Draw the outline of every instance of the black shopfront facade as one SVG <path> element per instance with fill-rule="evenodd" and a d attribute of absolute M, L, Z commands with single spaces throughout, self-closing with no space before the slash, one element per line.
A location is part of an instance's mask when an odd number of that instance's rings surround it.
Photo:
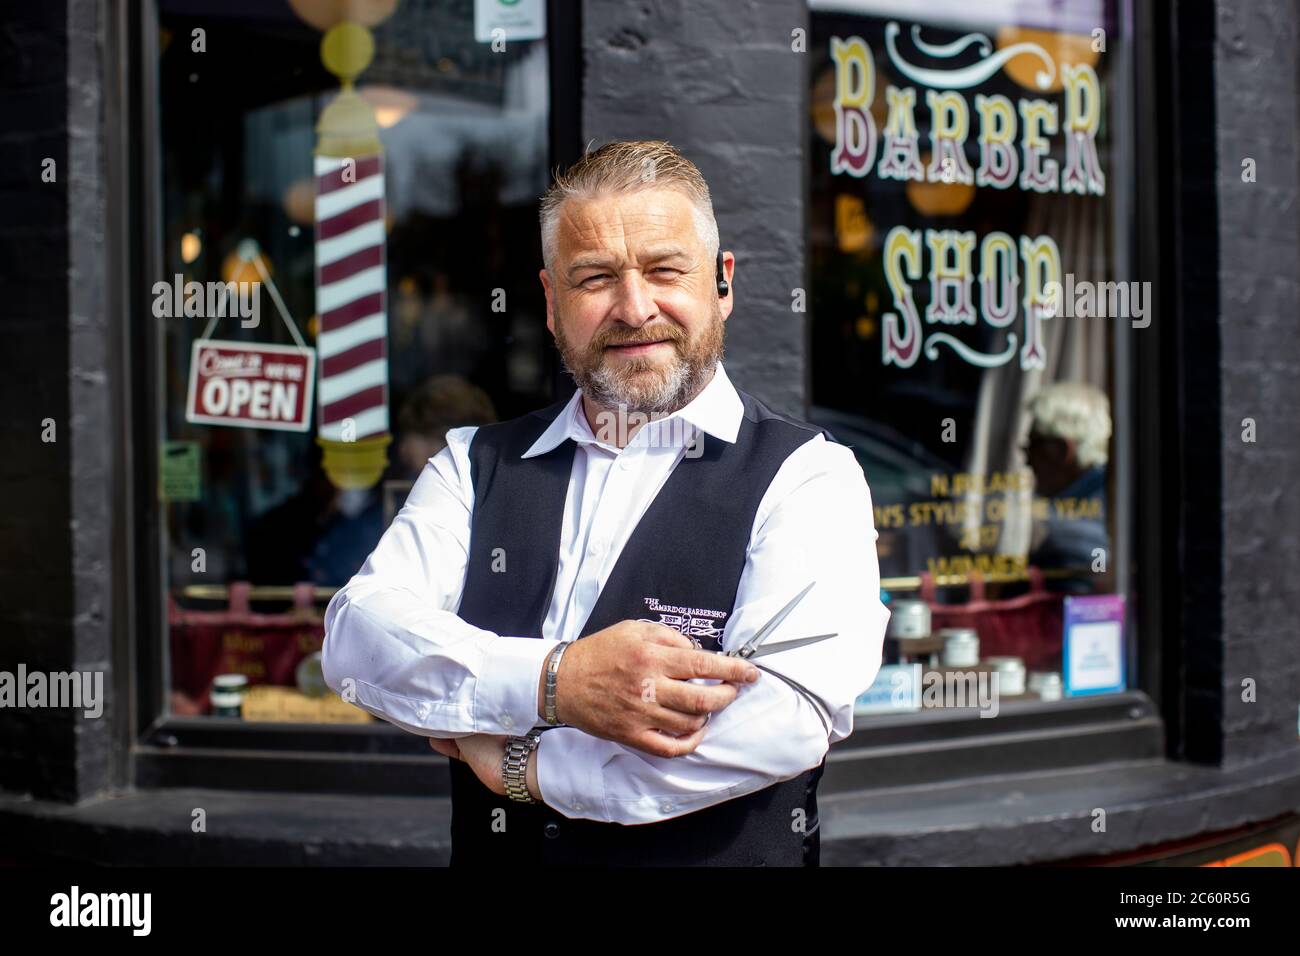
<path fill-rule="evenodd" d="M 725 4 L 547 2 L 507 14 L 493 49 L 491 3 L 395 3 L 351 32 L 373 44 L 355 85 L 374 117 L 382 154 L 387 458 L 380 481 L 349 488 L 313 439 L 323 435 L 200 423 L 187 405 L 190 365 L 203 339 L 317 349 L 317 387 L 341 394 L 315 262 L 322 251 L 312 179 L 331 156 L 324 113 L 359 60 L 320 54 L 333 23 L 328 3 L 75 2 L 14 17 L 3 85 L 14 114 L 1 235 L 13 270 L 5 279 L 7 435 L 1 671 L 103 671 L 103 715 L 48 708 L 0 708 L 0 861 L 128 863 L 447 863 L 450 813 L 447 762 L 395 727 L 298 698 L 298 673 L 325 599 L 367 552 L 410 477 L 400 466 L 429 432 L 427 395 L 453 396 L 454 414 L 505 418 L 561 397 L 566 387 L 544 335 L 535 204 L 550 171 L 596 140 L 664 138 L 681 147 L 709 179 L 723 243 L 739 263 L 726 363 L 734 381 L 780 410 L 819 421 L 856 448 L 874 494 L 883 586 L 892 603 L 926 597 L 941 615 L 972 604 L 972 571 L 999 608 L 1024 596 L 1039 515 L 1007 476 L 1026 473 L 1027 403 L 1053 382 L 1088 385 L 1110 411 L 1100 453 L 1104 574 L 1093 567 L 1073 596 L 1123 598 L 1115 686 L 1073 694 L 1056 617 L 1016 618 L 1008 640 L 1066 680 L 1067 693 L 1010 698 L 991 721 L 962 706 L 867 708 L 830 754 L 821 787 L 822 865 L 1300 863 L 1300 661 L 1286 623 L 1299 598 L 1300 520 L 1286 478 L 1300 471 L 1300 348 L 1296 344 L 1300 96 L 1294 7 L 1269 0 L 1247 15 L 1230 3 L 1035 2 L 975 15 L 938 1 L 921 17 L 893 0 L 774 0 L 738 22 Z M 269 274 L 260 325 L 159 313 L 157 283 L 237 281 Z M 1102 318 L 1044 312 L 1045 281 L 1143 282 L 1143 311 Z M 261 688 L 259 719 L 216 717 L 203 644 Z M 195 836 L 194 807 L 221 825 Z M 1017 158 L 1002 183 L 994 154 Z"/>

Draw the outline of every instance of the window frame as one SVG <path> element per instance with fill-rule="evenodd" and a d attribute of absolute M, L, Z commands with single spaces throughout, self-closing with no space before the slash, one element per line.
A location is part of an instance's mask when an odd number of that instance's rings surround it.
<path fill-rule="evenodd" d="M 1178 527 L 1178 502 L 1157 477 L 1164 475 L 1170 449 L 1177 446 L 1178 437 L 1160 433 L 1160 420 L 1175 420 L 1169 411 L 1178 399 L 1169 383 L 1178 380 L 1178 355 L 1167 322 L 1174 309 L 1158 297 L 1159 286 L 1173 287 L 1170 256 L 1160 254 L 1175 233 L 1169 211 L 1169 176 L 1161 177 L 1157 170 L 1176 170 L 1170 110 L 1160 106 L 1169 103 L 1171 49 L 1177 40 L 1170 22 L 1159 23 L 1151 5 L 1117 0 L 1118 19 L 1128 27 L 1127 56 L 1117 77 L 1122 113 L 1112 113 L 1113 126 L 1127 137 L 1133 175 L 1119 180 L 1124 192 L 1114 201 L 1118 208 L 1132 207 L 1126 232 L 1116 234 L 1115 259 L 1119 269 L 1133 269 L 1136 280 L 1152 280 L 1151 325 L 1129 336 L 1115 336 L 1115 411 L 1127 410 L 1128 416 L 1115 415 L 1113 491 L 1115 539 L 1124 545 L 1115 551 L 1115 575 L 1126 590 L 1126 669 L 1131 687 L 1117 694 L 1015 704 L 1015 731 L 1007 723 L 986 735 L 975 732 L 982 718 L 975 714 L 948 714 L 948 719 L 931 717 L 931 711 L 873 715 L 855 722 L 854 734 L 835 748 L 862 749 L 861 757 L 871 757 L 871 748 L 898 747 L 901 729 L 915 727 L 920 750 L 951 750 L 943 744 L 967 736 L 996 736 L 998 732 L 1065 730 L 1073 723 L 1066 711 L 1101 702 L 1116 705 L 1086 710 L 1118 725 L 1083 743 L 1075 764 L 1178 754 L 1179 736 L 1166 741 L 1166 730 L 1179 727 L 1179 655 L 1168 613 L 1178 603 L 1178 580 L 1166 570 L 1179 566 L 1177 542 L 1167 531 Z M 989 765 L 979 773 L 1043 767 L 1043 761 L 1013 759 L 1006 765 Z M 1140 722 L 1149 731 L 1133 738 L 1111 731 L 1126 722 Z M 887 774 L 891 782 L 921 780 L 926 774 Z M 811 407 L 811 370 L 805 374 L 806 409 Z M 814 78 L 808 74 L 803 91 L 807 110 Z M 1137 182 L 1162 182 L 1161 189 L 1135 190 Z M 805 351 L 810 352 L 814 333 L 806 323 Z M 1153 137 L 1138 137 L 1137 130 L 1158 130 Z M 806 286 L 811 288 L 811 272 L 806 263 Z"/>
<path fill-rule="evenodd" d="M 154 63 L 157 56 L 157 11 L 154 0 L 133 4 L 109 0 L 105 81 L 109 106 L 124 121 L 105 130 L 106 161 L 114 191 L 108 197 L 106 254 L 109 274 L 124 278 L 107 311 L 116 336 L 112 372 L 125 427 L 119 449 L 114 584 L 115 686 L 130 710 L 115 755 L 125 779 L 138 788 L 183 787 L 385 795 L 445 795 L 450 791 L 446 762 L 433 756 L 425 741 L 388 724 L 346 725 L 247 722 L 168 716 L 163 652 L 167 642 L 161 505 L 156 496 L 161 337 L 145 303 L 150 276 L 161 274 L 161 202 Z M 1177 606 L 1178 501 L 1163 494 L 1164 443 L 1177 438 L 1160 434 L 1159 416 L 1176 400 L 1167 384 L 1179 375 L 1173 335 L 1160 333 L 1173 306 L 1156 298 L 1151 327 L 1133 337 L 1133 421 L 1128 459 L 1138 477 L 1135 519 L 1119 527 L 1140 570 L 1143 599 L 1130 613 L 1146 640 L 1128 643 L 1137 689 L 1095 698 L 1019 704 L 996 721 L 946 712 L 874 717 L 832 748 L 824 788 L 832 791 L 872 785 L 952 781 L 955 768 L 985 774 L 1159 756 L 1167 750 L 1165 734 L 1178 708 L 1177 655 L 1166 653 L 1167 609 Z M 1167 69 L 1176 37 L 1147 6 L 1123 0 L 1122 7 L 1131 26 L 1128 128 L 1140 183 L 1173 159 L 1167 92 L 1156 84 L 1173 82 Z M 568 164 L 581 155 L 582 57 L 581 3 L 547 3 L 551 91 L 550 165 Z M 1164 240 L 1176 241 L 1164 188 L 1136 195 L 1131 242 L 1139 278 L 1163 279 L 1171 268 Z M 1137 128 L 1157 131 L 1155 136 L 1134 137 Z M 557 376 L 557 395 L 572 387 Z M 809 84 L 800 92 L 806 109 Z"/>
<path fill-rule="evenodd" d="M 346 725 L 246 722 L 168 715 L 164 664 L 167 641 L 163 508 L 156 495 L 160 409 L 162 335 L 149 310 L 143 290 L 151 288 L 150 276 L 162 274 L 161 190 L 156 78 L 158 10 L 155 0 L 130 5 L 119 0 L 108 4 L 110 56 L 106 58 L 105 88 L 112 91 L 124 122 L 105 131 L 106 153 L 122 187 L 110 197 L 110 230 L 118 241 L 105 244 L 110 274 L 126 277 L 120 294 L 110 307 L 121 348 L 115 364 L 115 389 L 121 401 L 128 439 L 123 444 L 121 485 L 115 502 L 123 533 L 115 539 L 115 593 L 123 595 L 115 627 L 120 656 L 118 699 L 129 701 L 129 739 L 117 758 L 127 765 L 124 776 L 138 787 L 213 786 L 246 789 L 312 789 L 330 792 L 400 793 L 404 782 L 419 781 L 418 793 L 428 793 L 427 774 L 440 766 L 424 742 L 388 724 Z M 548 66 L 550 87 L 548 169 L 580 157 L 581 25 L 579 4 L 547 3 Z M 361 776 L 354 771 L 359 756 L 372 772 Z"/>

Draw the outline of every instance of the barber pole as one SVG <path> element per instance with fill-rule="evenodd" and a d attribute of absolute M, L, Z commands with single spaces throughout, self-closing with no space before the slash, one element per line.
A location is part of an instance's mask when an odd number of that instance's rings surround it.
<path fill-rule="evenodd" d="M 319 433 L 322 439 L 338 442 L 361 440 L 388 433 L 386 284 L 383 162 L 379 154 L 359 159 L 317 156 L 315 163 L 317 189 L 316 208 L 317 309 L 320 319 L 318 350 L 320 360 Z M 355 432 L 345 436 L 343 423 L 351 419 Z"/>
<path fill-rule="evenodd" d="M 322 48 L 323 63 L 341 79 L 342 90 L 321 113 L 314 165 L 316 188 L 316 303 L 319 316 L 318 440 L 324 451 L 322 466 L 333 484 L 342 489 L 370 488 L 380 479 L 387 462 L 386 448 L 389 443 L 384 164 L 374 111 L 352 88 L 353 79 L 367 66 L 374 47 L 368 32 L 355 23 L 341 23 L 327 32 Z"/>

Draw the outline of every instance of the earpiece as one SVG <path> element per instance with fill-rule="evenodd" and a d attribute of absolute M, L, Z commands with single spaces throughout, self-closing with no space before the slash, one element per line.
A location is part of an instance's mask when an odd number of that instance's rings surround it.
<path fill-rule="evenodd" d="M 720 298 L 725 298 L 729 293 L 729 284 L 725 277 L 723 253 L 720 250 L 717 254 L 716 265 L 716 277 L 718 293 Z"/>

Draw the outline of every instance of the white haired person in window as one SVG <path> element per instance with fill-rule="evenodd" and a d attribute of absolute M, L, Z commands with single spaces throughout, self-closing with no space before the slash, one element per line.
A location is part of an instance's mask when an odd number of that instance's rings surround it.
<path fill-rule="evenodd" d="M 871 496 L 854 454 L 820 429 L 776 412 L 732 384 L 722 365 L 724 324 L 733 309 L 735 256 L 721 251 L 707 184 L 695 165 L 665 141 L 605 144 L 559 175 L 540 203 L 548 329 L 579 390 L 569 399 L 511 421 L 450 430 L 376 550 L 327 608 L 323 671 L 329 685 L 366 710 L 421 736 L 450 759 L 452 865 L 493 866 L 500 874 L 522 865 L 817 865 L 820 850 L 816 792 L 829 746 L 852 732 L 854 702 L 877 675 L 889 611 L 881 604 Z M 761 662 L 726 654 L 768 633 Z M 806 595 L 774 630 L 763 626 L 805 590 Z"/>
<path fill-rule="evenodd" d="M 1104 588 L 1106 576 L 1093 570 L 1104 567 L 1108 576 L 1112 560 L 1106 513 L 1106 468 L 1112 427 L 1107 396 L 1101 390 L 1082 382 L 1063 382 L 1045 386 L 1028 402 L 1032 421 L 1028 439 L 1022 447 L 1035 478 L 1035 497 L 1047 499 L 1046 517 L 1035 523 L 1028 563 L 1039 568 L 1074 571 L 1069 577 L 1049 579 L 1050 589 L 1072 593 L 1091 593 Z"/>

